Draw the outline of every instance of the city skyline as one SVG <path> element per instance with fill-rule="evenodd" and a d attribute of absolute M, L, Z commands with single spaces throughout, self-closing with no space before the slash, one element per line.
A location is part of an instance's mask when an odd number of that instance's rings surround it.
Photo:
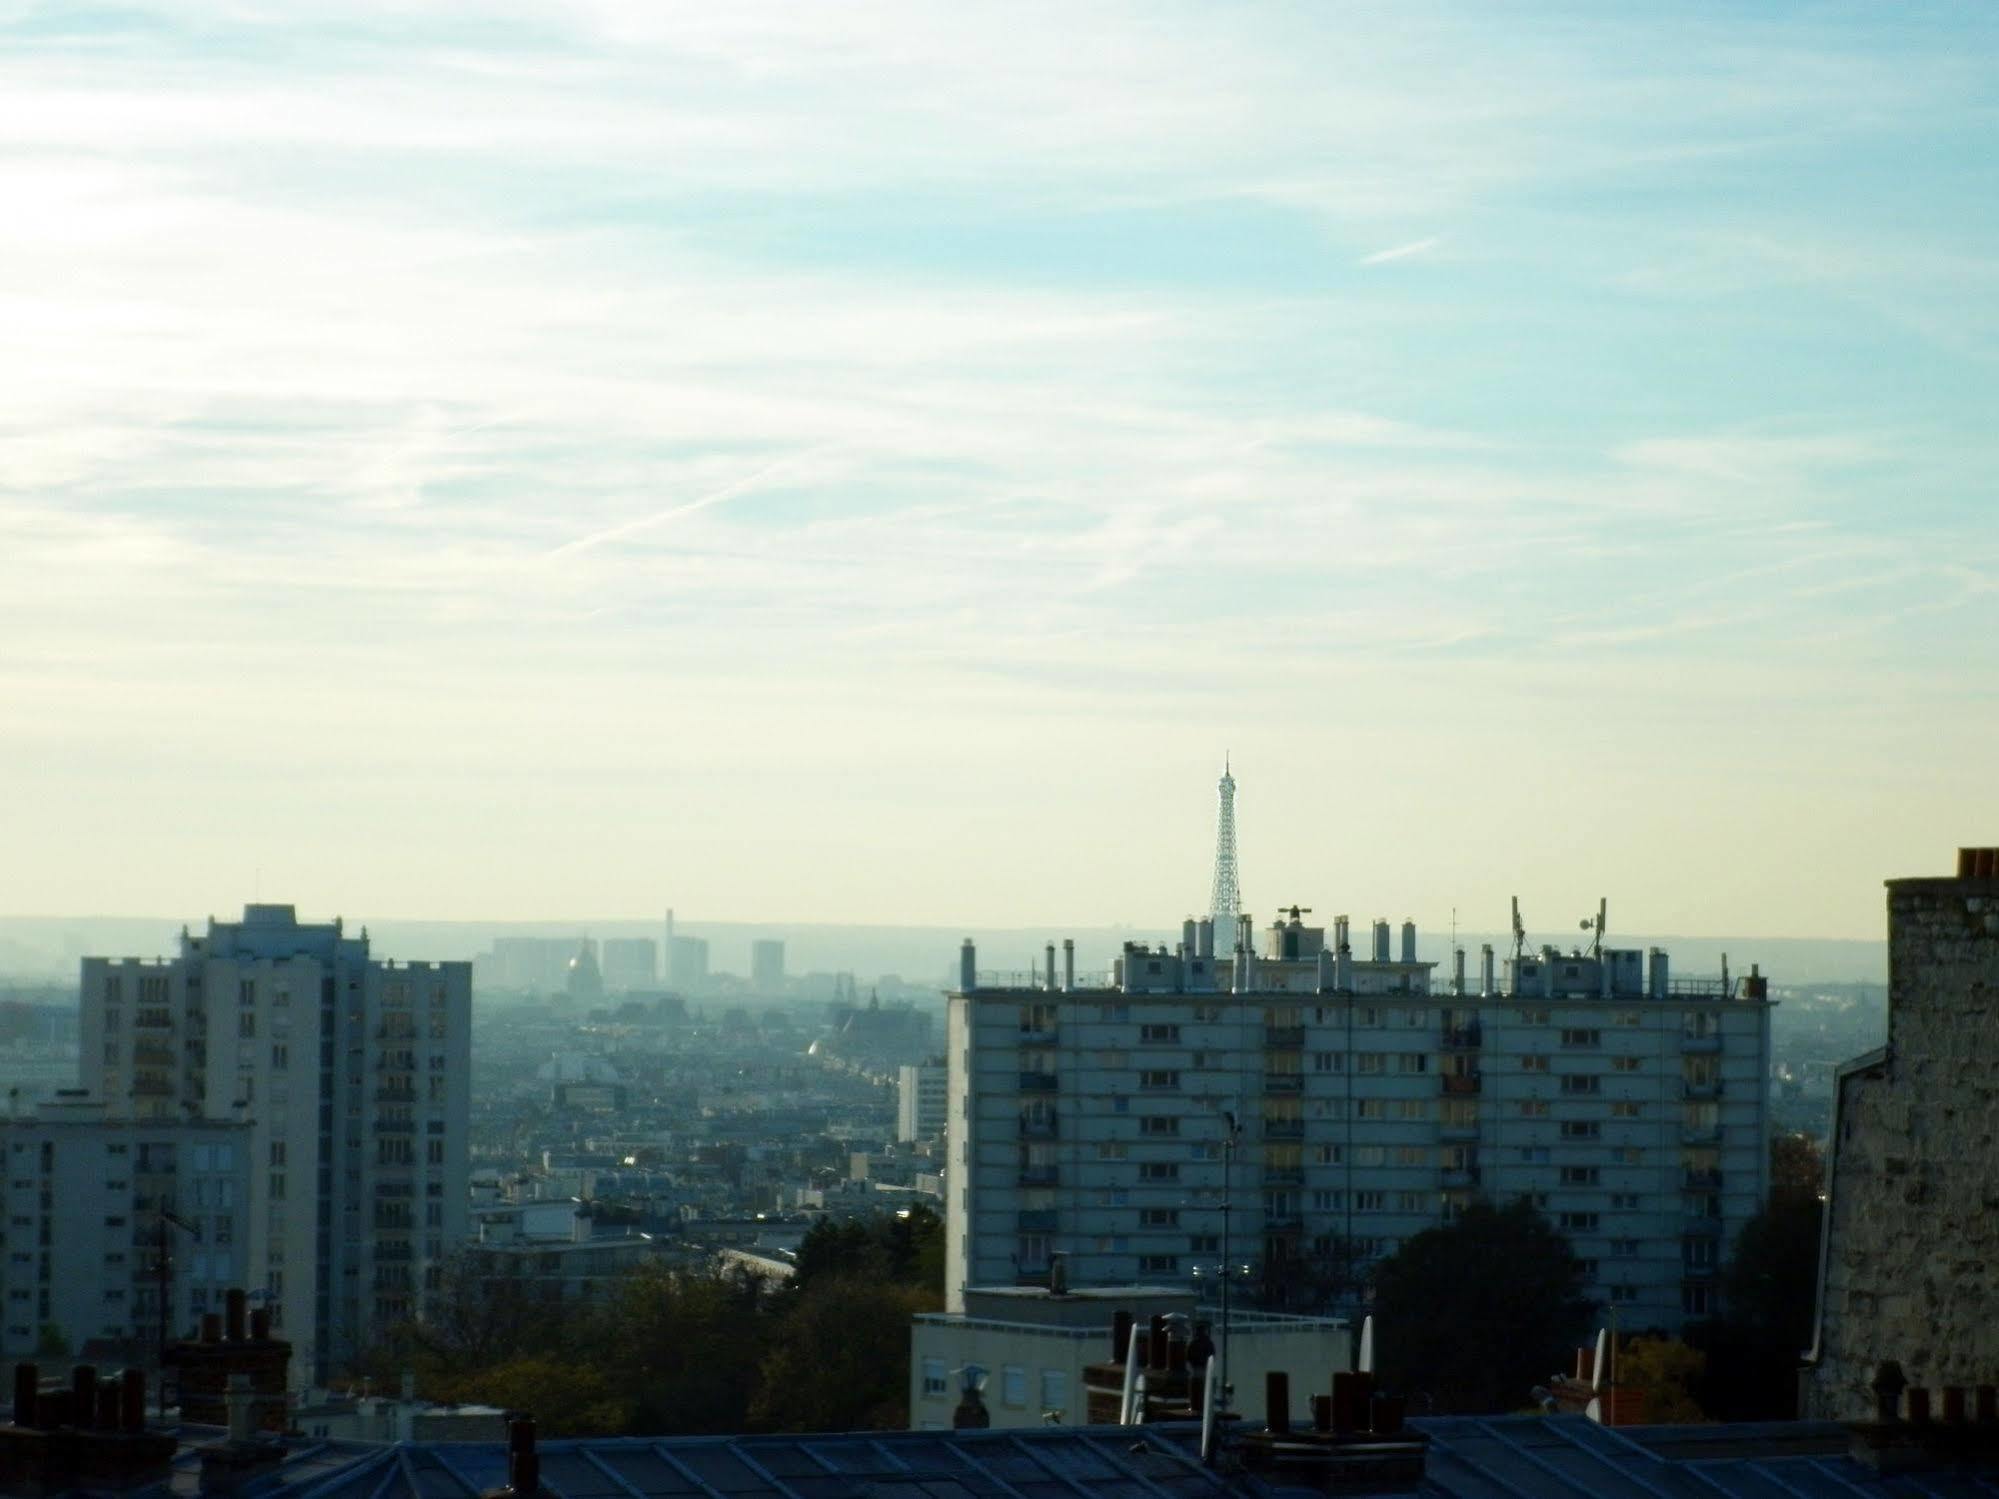
<path fill-rule="evenodd" d="M 427 15 L 314 4 L 17 12 L 2 22 L 10 221 L 0 232 L 13 357 L 0 375 L 0 769 L 11 798 L 0 912 L 230 911 L 266 892 L 308 911 L 442 919 L 650 913 L 646 892 L 697 890 L 714 919 L 1038 926 L 1169 923 L 1202 906 L 1212 870 L 1215 775 L 1233 757 L 1246 908 L 1364 893 L 1392 918 L 1492 929 L 1513 893 L 1546 926 L 1605 895 L 1636 930 L 1878 938 L 1883 872 L 1920 866 L 1989 796 L 1999 539 L 1987 478 L 1999 214 L 1989 189 L 1994 15 L 1681 5 L 1637 15 L 1479 8 L 1030 11 L 734 6 L 717 15 L 587 4 L 549 15 L 475 4 Z"/>

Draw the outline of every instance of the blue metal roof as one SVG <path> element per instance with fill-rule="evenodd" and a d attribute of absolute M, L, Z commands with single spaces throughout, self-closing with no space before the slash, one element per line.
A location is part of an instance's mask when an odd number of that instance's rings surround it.
<path fill-rule="evenodd" d="M 1269 1483 L 1249 1472 L 1209 1472 L 1193 1456 L 1198 1433 L 1187 1425 L 953 1432 L 889 1432 L 809 1436 L 663 1437 L 545 1440 L 539 1444 L 542 1484 L 556 1499 L 1292 1499 L 1319 1491 Z M 1911 1499 L 1999 1499 L 1999 1470 L 1936 1470 L 1885 1477 L 1847 1456 L 1846 1428 L 1832 1423 L 1778 1423 L 1609 1429 L 1577 1416 L 1425 1417 L 1409 1423 L 1429 1437 L 1426 1475 L 1417 1493 L 1432 1499 Z M 257 1490 L 276 1499 L 471 1499 L 507 1480 L 501 1443 L 441 1442 L 373 1446 L 356 1442 L 299 1443 Z M 188 1447 L 169 1482 L 144 1491 L 147 1496 L 194 1494 L 200 1453 Z"/>

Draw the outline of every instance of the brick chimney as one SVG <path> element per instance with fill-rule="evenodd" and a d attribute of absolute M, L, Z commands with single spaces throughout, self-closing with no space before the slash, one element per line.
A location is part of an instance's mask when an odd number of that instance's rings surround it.
<path fill-rule="evenodd" d="M 145 1374 L 133 1368 L 104 1378 L 94 1366 L 78 1365 L 68 1384 L 43 1385 L 36 1364 L 20 1363 L 14 1369 L 14 1420 L 0 1430 L 0 1492 L 25 1499 L 83 1489 L 128 1489 L 163 1479 L 178 1445 L 174 1436 L 145 1427 Z"/>
<path fill-rule="evenodd" d="M 252 1430 L 281 1434 L 289 1424 L 287 1377 L 293 1348 L 288 1340 L 271 1336 L 269 1312 L 261 1308 L 245 1317 L 246 1297 L 239 1288 L 227 1292 L 225 1316 L 204 1315 L 199 1338 L 170 1345 L 165 1361 L 180 1370 L 182 1420 L 192 1424 L 223 1426 L 229 1425 L 228 1393 L 232 1375 L 247 1375 L 251 1399 Z"/>

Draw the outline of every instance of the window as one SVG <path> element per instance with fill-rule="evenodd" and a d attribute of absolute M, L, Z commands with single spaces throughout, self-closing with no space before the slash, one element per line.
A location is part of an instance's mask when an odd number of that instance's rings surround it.
<path fill-rule="evenodd" d="M 1180 1073 L 1176 1070 L 1144 1070 L 1139 1073 L 1141 1089 L 1151 1091 L 1177 1090 L 1180 1086 Z"/>
<path fill-rule="evenodd" d="M 1617 1193 L 1611 1195 L 1610 1206 L 1613 1211 L 1637 1211 L 1639 1206 L 1639 1198 L 1637 1193 Z"/>
<path fill-rule="evenodd" d="M 1358 1191 L 1354 1195 L 1354 1206 L 1356 1212 L 1379 1212 L 1385 1210 L 1386 1196 L 1382 1191 Z"/>
<path fill-rule="evenodd" d="M 1387 1117 L 1387 1100 L 1379 1098 L 1363 1098 L 1354 1101 L 1354 1118 L 1361 1120 L 1381 1120 Z"/>
<path fill-rule="evenodd" d="M 1546 1055 L 1536 1054 L 1521 1055 L 1520 1061 L 1522 1070 L 1528 1072 L 1545 1073 L 1549 1071 L 1549 1059 Z"/>
<path fill-rule="evenodd" d="M 1618 1119 L 1636 1119 L 1641 1117 L 1642 1112 L 1641 1105 L 1636 1101 L 1616 1101 L 1611 1104 L 1611 1117 Z"/>
<path fill-rule="evenodd" d="M 1640 1250 L 1640 1241 L 1632 1238 L 1619 1238 L 1610 1241 L 1610 1252 L 1613 1257 L 1624 1258 L 1636 1258 Z"/>
<path fill-rule="evenodd" d="M 1638 1290 L 1635 1285 L 1628 1283 L 1615 1283 L 1608 1288 L 1610 1302 L 1618 1304 L 1627 1304 L 1638 1301 Z"/>
<path fill-rule="evenodd" d="M 1127 1158 L 1128 1150 L 1125 1141 L 1099 1141 L 1097 1145 L 1097 1157 L 1101 1160 L 1123 1160 Z"/>
<path fill-rule="evenodd" d="M 1418 1052 L 1398 1053 L 1398 1071 L 1407 1074 L 1418 1074 L 1428 1072 L 1428 1054 Z"/>
<path fill-rule="evenodd" d="M 1318 1165 L 1335 1165 L 1341 1163 L 1343 1156 L 1343 1146 L 1335 1144 L 1321 1144 L 1313 1146 L 1312 1163 Z"/>
<path fill-rule="evenodd" d="M 1598 1226 L 1598 1214 L 1594 1212 L 1565 1211 L 1559 1214 L 1558 1225 L 1563 1230 L 1571 1231 L 1594 1232 Z"/>
<path fill-rule="evenodd" d="M 1421 1120 L 1429 1117 L 1429 1100 L 1420 1098 L 1395 1099 L 1395 1116 L 1400 1119 L 1409 1120 Z"/>
<path fill-rule="evenodd" d="M 1565 1140 L 1594 1140 L 1600 1138 L 1600 1124 L 1596 1121 L 1564 1121 L 1561 1126 L 1561 1137 Z"/>
<path fill-rule="evenodd" d="M 1142 1227 L 1151 1228 L 1174 1228 L 1178 1226 L 1179 1218 L 1179 1210 L 1171 1208 L 1146 1208 L 1141 1210 L 1140 1221 Z"/>
<path fill-rule="evenodd" d="M 1002 1367 L 1000 1397 L 1002 1404 L 1015 1407 L 1024 1406 L 1027 1394 L 1027 1371 L 1021 1366 L 1006 1365 Z"/>
<path fill-rule="evenodd" d="M 1353 1164 L 1360 1167 L 1379 1167 L 1385 1165 L 1386 1155 L 1385 1147 L 1376 1145 L 1357 1146 L 1353 1153 L 1354 1159 Z"/>
<path fill-rule="evenodd" d="M 1697 1317 L 1710 1315 L 1713 1308 L 1711 1287 L 1703 1285 L 1690 1285 L 1682 1287 L 1682 1309 L 1684 1314 Z"/>
<path fill-rule="evenodd" d="M 1544 1118 L 1549 1117 L 1551 1110 L 1549 1102 L 1545 1100 L 1523 1100 L 1520 1106 L 1521 1116 L 1527 1118 Z"/>
<path fill-rule="evenodd" d="M 1550 1159 L 1550 1152 L 1547 1146 L 1530 1146 L 1521 1148 L 1520 1154 L 1522 1162 L 1528 1164 L 1547 1164 Z"/>
<path fill-rule="evenodd" d="M 1564 1048 L 1593 1048 L 1600 1045 L 1601 1037 L 1600 1029 L 1563 1029 L 1561 1033 L 1561 1043 Z"/>
<path fill-rule="evenodd" d="M 1426 1194 L 1418 1191 L 1404 1191 L 1396 1194 L 1395 1207 L 1397 1212 L 1414 1214 L 1423 1212 L 1427 1210 Z"/>
<path fill-rule="evenodd" d="M 1614 1072 L 1623 1073 L 1635 1073 L 1641 1070 L 1643 1063 L 1643 1058 L 1635 1056 L 1617 1056 L 1612 1059 L 1612 1068 Z"/>
<path fill-rule="evenodd" d="M 1561 1169 L 1561 1184 L 1566 1187 L 1595 1186 L 1600 1183 L 1600 1169 L 1593 1166 L 1566 1166 Z"/>
<path fill-rule="evenodd" d="M 1337 1052 L 1316 1052 L 1312 1054 L 1314 1071 L 1324 1073 L 1338 1073 L 1343 1071 L 1345 1054 Z"/>
<path fill-rule="evenodd" d="M 1561 1092 L 1566 1095 L 1594 1095 L 1600 1093 L 1600 1078 L 1593 1074 L 1563 1074 L 1561 1078 Z"/>
<path fill-rule="evenodd" d="M 1180 1120 L 1178 1116 L 1155 1115 L 1143 1117 L 1140 1122 L 1140 1132 L 1145 1135 L 1160 1136 L 1178 1136 Z"/>
<path fill-rule="evenodd" d="M 1396 1148 L 1395 1161 L 1398 1166 L 1409 1167 L 1422 1167 L 1430 1164 L 1428 1148 L 1421 1146 L 1401 1146 Z"/>
<path fill-rule="evenodd" d="M 1189 1239 L 1189 1251 L 1195 1254 L 1214 1254 L 1220 1252 L 1220 1236 L 1211 1234 L 1205 1235 L 1192 1235 Z"/>
<path fill-rule="evenodd" d="M 1179 1262 L 1177 1256 L 1169 1255 L 1142 1255 L 1138 1261 L 1141 1273 L 1171 1275 L 1177 1275 L 1179 1271 Z"/>
<path fill-rule="evenodd" d="M 1040 1374 L 1040 1403 L 1044 1412 L 1051 1411 L 1067 1412 L 1068 1404 L 1068 1374 L 1060 1370 L 1043 1369 Z"/>
<path fill-rule="evenodd" d="M 925 1397 L 944 1397 L 948 1392 L 946 1366 L 942 1359 L 927 1357 L 922 1360 L 923 1379 L 922 1392 Z"/>
<path fill-rule="evenodd" d="M 1546 1026 L 1550 1024 L 1550 1011 L 1546 1009 L 1525 1009 L 1517 1012 L 1517 1019 L 1519 1024 L 1525 1026 Z"/>
<path fill-rule="evenodd" d="M 1371 1007 L 1358 1007 L 1352 1011 L 1352 1022 L 1355 1027 L 1378 1027 L 1381 1023 L 1379 1010 Z"/>
<path fill-rule="evenodd" d="M 1643 1026 L 1643 1013 L 1635 1010 L 1625 1010 L 1617 1012 L 1614 1018 L 1614 1022 L 1618 1027 L 1635 1028 Z"/>
<path fill-rule="evenodd" d="M 1141 1042 L 1155 1044 L 1179 1044 L 1181 1037 L 1181 1028 L 1174 1024 L 1146 1024 L 1141 1026 L 1140 1035 Z"/>
<path fill-rule="evenodd" d="M 1317 1189 L 1311 1192 L 1310 1203 L 1312 1210 L 1319 1212 L 1340 1212 L 1344 1206 L 1344 1194 L 1338 1190 Z"/>
<path fill-rule="evenodd" d="M 1355 1071 L 1361 1075 L 1380 1075 L 1386 1071 L 1387 1053 L 1357 1053 L 1355 1059 Z"/>
<path fill-rule="evenodd" d="M 1151 1182 L 1173 1182 L 1179 1180 L 1179 1167 L 1177 1163 L 1165 1162 L 1145 1162 L 1140 1165 L 1140 1180 Z"/>

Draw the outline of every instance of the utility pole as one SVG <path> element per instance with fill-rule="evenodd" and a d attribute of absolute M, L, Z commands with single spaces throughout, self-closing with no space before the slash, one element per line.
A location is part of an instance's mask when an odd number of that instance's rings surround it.
<path fill-rule="evenodd" d="M 1229 1396 L 1229 1357 L 1231 1322 L 1231 1283 L 1233 1279 L 1231 1221 L 1235 1153 L 1240 1135 L 1240 1125 L 1233 1111 L 1223 1111 L 1226 1133 L 1223 1143 L 1224 1161 L 1224 1181 L 1222 1202 L 1221 1333 L 1218 1356 L 1219 1368 L 1216 1408 L 1219 1418 L 1226 1413 Z"/>

